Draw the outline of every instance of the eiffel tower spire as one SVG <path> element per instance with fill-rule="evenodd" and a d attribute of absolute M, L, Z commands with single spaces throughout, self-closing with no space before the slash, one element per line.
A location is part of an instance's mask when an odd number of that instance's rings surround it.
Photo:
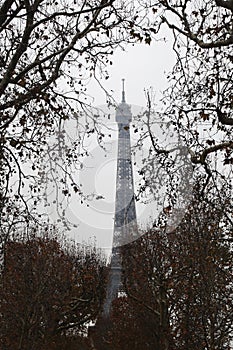
<path fill-rule="evenodd" d="M 126 102 L 125 97 L 125 89 L 124 82 L 125 84 L 125 79 L 122 79 L 122 103 L 125 103 Z"/>

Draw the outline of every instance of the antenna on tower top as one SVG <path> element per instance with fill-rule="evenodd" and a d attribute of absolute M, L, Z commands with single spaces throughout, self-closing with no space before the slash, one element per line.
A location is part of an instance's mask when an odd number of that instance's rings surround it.
<path fill-rule="evenodd" d="M 122 79 L 122 103 L 125 103 L 126 102 L 125 97 L 125 86 L 124 82 L 125 84 L 125 79 Z"/>

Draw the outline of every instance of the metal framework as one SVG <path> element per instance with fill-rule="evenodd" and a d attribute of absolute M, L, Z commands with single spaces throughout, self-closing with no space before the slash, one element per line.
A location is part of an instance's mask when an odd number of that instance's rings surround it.
<path fill-rule="evenodd" d="M 130 106 L 126 103 L 124 85 L 124 80 L 123 78 L 122 100 L 116 110 L 116 121 L 118 124 L 118 149 L 117 168 L 116 191 L 115 214 L 112 252 L 109 278 L 106 298 L 103 311 L 104 317 L 108 317 L 111 308 L 112 302 L 119 294 L 120 292 L 124 292 L 121 281 L 122 277 L 122 260 L 120 247 L 136 239 L 138 231 L 137 228 L 135 203 L 134 194 L 134 186 L 132 164 L 131 153 L 130 130 L 130 123 L 132 120 L 132 115 Z"/>

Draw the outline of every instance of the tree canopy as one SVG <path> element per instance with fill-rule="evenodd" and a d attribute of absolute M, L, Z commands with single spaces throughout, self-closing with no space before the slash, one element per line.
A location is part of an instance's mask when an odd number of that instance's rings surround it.
<path fill-rule="evenodd" d="M 161 177 L 158 173 L 159 168 L 168 173 L 168 192 L 174 191 L 174 195 L 169 204 L 172 207 L 177 190 L 174 181 L 177 183 L 186 177 L 188 186 L 190 185 L 188 177 L 193 177 L 194 181 L 201 181 L 203 185 L 203 194 L 208 187 L 207 185 L 210 181 L 214 186 L 217 194 L 223 198 L 223 204 L 227 187 L 229 199 L 232 193 L 232 131 L 233 120 L 232 113 L 232 62 L 232 1 L 175 1 L 155 1 L 151 9 L 153 13 L 148 30 L 151 34 L 150 38 L 156 37 L 164 25 L 173 35 L 173 50 L 176 55 L 176 62 L 172 70 L 168 75 L 168 87 L 162 94 L 162 105 L 156 106 L 153 93 L 147 92 L 147 109 L 143 115 L 139 116 L 137 130 L 142 130 L 139 144 L 139 149 L 149 141 L 151 146 L 143 162 L 141 193 L 146 189 L 151 190 L 156 198 L 157 183 Z M 171 142 L 165 146 L 158 137 L 157 128 L 161 122 L 164 134 L 171 138 L 175 135 L 176 145 Z M 182 170 L 177 172 L 183 166 L 178 158 L 186 152 L 186 158 L 193 170 L 193 174 L 189 175 Z"/>
<path fill-rule="evenodd" d="M 137 4 L 133 4 L 129 1 L 107 1 L 103 0 L 91 1 L 71 1 L 55 2 L 44 0 L 26 1 L 8 0 L 2 2 L 0 6 L 0 38 L 1 44 L 0 77 L 0 154 L 1 226 L 2 234 L 7 235 L 3 228 L 5 222 L 11 223 L 7 227 L 16 225 L 16 221 L 27 222 L 42 194 L 42 182 L 48 181 L 48 172 L 55 167 L 58 158 L 62 158 L 62 164 L 58 164 L 62 175 L 56 181 L 63 184 L 67 180 L 75 193 L 81 194 L 80 186 L 73 179 L 70 170 L 71 164 L 79 164 L 79 160 L 83 135 L 93 129 L 98 133 L 98 123 L 94 114 L 88 112 L 88 100 L 86 96 L 86 84 L 91 79 L 108 78 L 106 66 L 111 64 L 111 56 L 116 48 L 130 41 L 131 36 L 129 29 L 132 25 L 131 21 Z M 64 120 L 71 119 L 76 121 L 75 128 L 79 129 L 76 138 L 68 145 L 62 144 L 65 137 Z M 53 139 L 59 149 L 59 153 L 55 155 L 54 150 L 47 146 Z M 64 196 L 68 193 L 67 189 L 64 184 L 62 188 Z M 50 178 L 53 183 L 57 174 L 53 173 Z M 140 17 L 137 26 L 140 28 Z"/>
<path fill-rule="evenodd" d="M 0 349 L 45 349 L 57 349 L 67 342 L 67 350 L 72 342 L 72 337 L 78 342 L 81 335 L 86 332 L 88 323 L 95 320 L 100 309 L 104 296 L 105 271 L 103 258 L 92 246 L 86 249 L 76 246 L 69 241 L 65 242 L 48 233 L 43 236 L 26 238 L 22 240 L 15 239 L 8 242 L 5 247 L 5 257 L 4 268 L 0 277 L 0 326 L 1 332 Z"/>
<path fill-rule="evenodd" d="M 223 214 L 224 208 L 212 204 L 200 203 L 197 191 L 196 195 L 186 212 L 179 226 L 172 232 L 168 232 L 163 228 L 153 229 L 136 241 L 122 248 L 124 267 L 124 281 L 125 295 L 115 300 L 113 305 L 111 317 L 112 325 L 108 333 L 98 339 L 100 343 L 98 349 L 134 349 L 185 350 L 229 349 L 232 341 L 232 305 L 233 307 L 231 278 L 232 272 L 232 253 L 231 249 L 232 235 L 232 228 Z"/>

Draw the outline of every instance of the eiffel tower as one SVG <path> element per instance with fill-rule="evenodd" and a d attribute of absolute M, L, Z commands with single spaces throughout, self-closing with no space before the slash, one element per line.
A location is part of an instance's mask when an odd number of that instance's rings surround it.
<path fill-rule="evenodd" d="M 116 110 L 116 121 L 118 125 L 118 147 L 117 166 L 116 189 L 115 212 L 113 237 L 112 250 L 109 275 L 105 300 L 102 313 L 97 321 L 96 326 L 91 328 L 89 332 L 102 333 L 101 350 L 109 349 L 107 345 L 103 343 L 105 337 L 107 337 L 108 330 L 110 326 L 109 320 L 112 306 L 112 302 L 124 292 L 122 281 L 122 264 L 121 247 L 133 241 L 138 238 L 138 231 L 136 219 L 136 213 L 134 193 L 134 186 L 131 153 L 130 130 L 130 124 L 132 120 L 132 115 L 130 106 L 126 103 L 124 83 L 124 79 L 122 79 L 122 99 Z"/>
<path fill-rule="evenodd" d="M 122 79 L 123 86 L 122 91 L 122 100 L 116 110 L 116 121 L 118 125 L 118 147 L 117 166 L 116 189 L 115 212 L 112 252 L 111 258 L 109 279 L 108 282 L 106 299 L 104 304 L 103 311 L 104 316 L 108 318 L 111 308 L 112 302 L 119 294 L 124 292 L 121 279 L 122 279 L 122 260 L 120 247 L 136 239 L 138 231 L 137 228 L 135 203 L 134 194 L 134 186 L 131 153 L 130 130 L 130 123 L 132 120 L 132 115 L 130 106 L 126 102 L 124 84 L 124 79 Z"/>

